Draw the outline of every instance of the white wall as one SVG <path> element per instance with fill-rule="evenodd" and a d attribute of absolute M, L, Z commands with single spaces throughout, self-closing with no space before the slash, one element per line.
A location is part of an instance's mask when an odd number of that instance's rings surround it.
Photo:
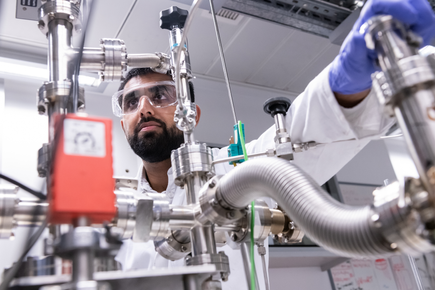
<path fill-rule="evenodd" d="M 295 289 L 302 290 L 332 290 L 329 278 L 327 272 L 322 272 L 319 267 L 307 267 L 305 268 L 275 268 L 269 269 L 269 275 L 271 290 L 291 290 Z"/>

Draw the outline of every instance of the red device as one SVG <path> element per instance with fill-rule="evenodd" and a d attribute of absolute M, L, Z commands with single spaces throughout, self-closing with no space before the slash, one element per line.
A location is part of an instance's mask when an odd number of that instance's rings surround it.
<path fill-rule="evenodd" d="M 91 117 L 84 115 L 69 114 L 55 116 L 54 128 L 55 134 L 52 150 L 55 150 L 52 166 L 50 201 L 50 224 L 73 224 L 78 217 L 86 217 L 92 223 L 110 222 L 116 214 L 113 173 L 112 140 L 112 120 L 103 118 Z"/>

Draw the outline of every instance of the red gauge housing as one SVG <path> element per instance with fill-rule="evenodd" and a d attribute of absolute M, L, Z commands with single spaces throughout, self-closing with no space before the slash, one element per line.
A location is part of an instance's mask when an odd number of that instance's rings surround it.
<path fill-rule="evenodd" d="M 112 140 L 112 120 L 103 118 L 72 114 L 55 116 L 53 149 L 55 150 L 51 176 L 50 205 L 50 224 L 73 224 L 78 217 L 85 217 L 92 223 L 110 222 L 116 214 L 113 173 Z"/>

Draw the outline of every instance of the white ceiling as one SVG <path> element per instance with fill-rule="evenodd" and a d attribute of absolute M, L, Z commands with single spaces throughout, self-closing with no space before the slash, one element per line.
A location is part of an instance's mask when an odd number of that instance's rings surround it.
<path fill-rule="evenodd" d="M 240 15 L 235 21 L 218 17 L 219 25 L 235 101 L 238 117 L 248 125 L 246 130 L 247 140 L 253 139 L 273 123 L 272 118 L 263 113 L 262 104 L 268 98 L 278 96 L 286 96 L 292 99 L 305 89 L 306 85 L 338 54 L 339 47 L 330 43 L 327 39 L 276 24 Z M 232 132 L 233 119 L 223 78 L 223 74 L 211 15 L 205 10 L 199 10 L 193 21 L 188 37 L 193 72 L 197 79 L 194 83 L 198 103 L 202 108 L 201 125 L 197 127 L 196 135 L 199 140 L 225 145 Z M 94 10 L 87 34 L 86 47 L 98 47 L 102 38 L 113 38 L 119 33 L 118 38 L 125 40 L 128 53 L 169 52 L 169 32 L 159 28 L 159 12 L 174 5 L 189 10 L 189 6 L 175 1 L 165 0 L 154 1 L 146 0 L 138 0 L 130 15 L 130 10 L 135 0 L 95 0 Z M 35 21 L 15 19 L 16 0 L 0 0 L 0 56 L 42 62 L 46 61 L 47 40 L 39 30 Z M 108 84 L 103 94 L 110 95 L 117 90 L 119 82 Z M 29 102 L 34 103 L 34 96 L 29 96 Z M 229 129 L 224 132 L 221 128 Z"/>
<path fill-rule="evenodd" d="M 276 24 L 241 15 L 234 21 L 218 17 L 221 35 L 227 61 L 230 80 L 286 91 L 295 94 L 302 92 L 306 85 L 337 55 L 339 47 L 330 43 L 327 39 Z M 125 41 L 129 53 L 138 53 L 162 51 L 168 52 L 168 32 L 159 28 L 159 12 L 173 5 L 188 9 L 187 5 L 168 0 L 151 1 L 139 0 L 127 20 L 126 18 L 134 0 L 97 0 L 86 40 L 86 46 L 97 47 L 101 38 L 115 38 L 125 20 L 125 24 L 118 37 Z M 204 76 L 223 79 L 223 75 L 211 16 L 208 11 L 198 10 L 188 37 L 193 72 L 199 77 Z M 5 49 L 13 43 L 29 54 L 42 54 L 48 42 L 36 26 L 36 22 L 15 18 L 16 0 L 7 0 L 2 3 L 0 18 L 0 49 Z"/>

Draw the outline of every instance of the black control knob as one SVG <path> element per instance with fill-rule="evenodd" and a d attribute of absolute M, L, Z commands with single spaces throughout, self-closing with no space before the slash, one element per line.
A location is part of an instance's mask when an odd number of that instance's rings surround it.
<path fill-rule="evenodd" d="M 277 97 L 273 98 L 267 99 L 263 106 L 264 112 L 271 115 L 273 117 L 277 114 L 279 113 L 285 115 L 291 104 L 291 102 L 288 98 L 284 97 Z"/>
<path fill-rule="evenodd" d="M 178 6 L 173 6 L 168 9 L 164 10 L 160 12 L 160 27 L 163 29 L 172 30 L 172 28 L 176 26 L 177 27 L 181 29 L 184 27 L 188 15 L 188 11 L 177 7 Z"/>

